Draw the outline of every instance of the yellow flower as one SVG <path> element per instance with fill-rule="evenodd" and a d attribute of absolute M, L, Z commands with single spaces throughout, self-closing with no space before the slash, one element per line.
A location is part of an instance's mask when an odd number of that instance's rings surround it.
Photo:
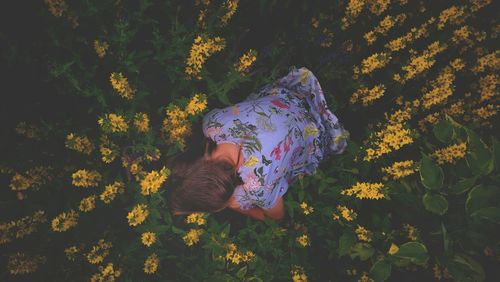
<path fill-rule="evenodd" d="M 117 193 L 123 193 L 124 191 L 125 184 L 123 182 L 119 181 L 115 181 L 114 183 L 106 185 L 104 191 L 100 194 L 99 199 L 105 203 L 108 204 L 116 197 Z"/>
<path fill-rule="evenodd" d="M 405 177 L 414 173 L 415 173 L 414 162 L 413 160 L 405 160 L 407 161 L 396 162 L 394 163 L 390 166 L 382 168 L 382 172 L 384 172 L 391 176 L 392 176 L 392 178 L 396 180 Z"/>
<path fill-rule="evenodd" d="M 185 243 L 187 246 L 191 246 L 199 242 L 199 238 L 204 232 L 204 230 L 202 229 L 190 229 L 184 237 L 183 235 L 183 239 Z"/>
<path fill-rule="evenodd" d="M 72 174 L 72 184 L 78 187 L 85 187 L 98 186 L 99 182 L 102 178 L 100 173 L 94 170 L 89 171 L 85 169 L 80 169 Z"/>
<path fill-rule="evenodd" d="M 184 111 L 188 114 L 191 115 L 195 115 L 199 113 L 205 109 L 207 105 L 207 99 L 206 95 L 202 93 L 198 93 L 193 96 L 190 100 L 186 106 Z"/>
<path fill-rule="evenodd" d="M 100 138 L 100 141 L 99 150 L 101 154 L 101 158 L 104 163 L 111 163 L 119 154 L 119 147 L 114 143 L 110 141 L 107 135 L 103 134 L 102 134 Z"/>
<path fill-rule="evenodd" d="M 343 218 L 347 221 L 353 221 L 357 216 L 357 215 L 352 209 L 348 209 L 346 206 L 338 205 L 337 208 L 338 211 L 342 217 Z M 340 217 L 337 213 L 333 213 L 332 217 L 333 217 L 334 220 L 339 220 L 340 218 Z"/>
<path fill-rule="evenodd" d="M 99 58 L 103 58 L 105 56 L 106 52 L 109 47 L 109 45 L 108 43 L 104 41 L 94 40 L 94 48 L 99 57 Z"/>
<path fill-rule="evenodd" d="M 149 131 L 149 123 L 150 121 L 148 115 L 145 113 L 136 113 L 134 117 L 134 125 L 136 128 L 138 132 L 144 133 Z"/>
<path fill-rule="evenodd" d="M 291 276 L 293 282 L 307 282 L 308 280 L 308 278 L 304 271 L 304 269 L 302 266 L 296 265 L 292 265 L 292 268 L 290 272 Z"/>
<path fill-rule="evenodd" d="M 187 59 L 185 71 L 188 80 L 193 79 L 191 78 L 201 79 L 200 73 L 202 66 L 207 58 L 216 52 L 220 51 L 225 48 L 226 43 L 224 39 L 220 37 L 215 37 L 214 39 L 206 38 L 206 36 L 199 36 L 194 39 L 194 42 L 191 48 L 189 58 Z"/>
<path fill-rule="evenodd" d="M 391 244 L 391 245 L 388 251 L 388 254 L 392 255 L 398 252 L 399 248 L 396 244 L 392 243 Z"/>
<path fill-rule="evenodd" d="M 381 199 L 385 197 L 383 193 L 379 191 L 385 186 L 381 183 L 373 183 L 361 182 L 357 182 L 356 184 L 349 188 L 341 191 L 341 194 L 350 196 L 353 195 L 360 199 Z"/>
<path fill-rule="evenodd" d="M 255 258 L 255 254 L 252 251 L 248 250 L 244 252 L 237 250 L 237 248 L 236 244 L 232 243 L 227 243 L 223 245 L 226 250 L 226 254 L 224 257 L 222 256 L 217 257 L 218 260 L 226 260 L 230 261 L 234 264 L 239 264 L 242 262 L 247 262 L 252 260 Z"/>
<path fill-rule="evenodd" d="M 465 142 L 458 144 L 454 144 L 444 148 L 436 150 L 436 151 L 431 155 L 437 159 L 438 164 L 451 163 L 453 163 L 458 159 L 464 158 L 466 151 L 467 147 Z"/>
<path fill-rule="evenodd" d="M 8 270 L 11 275 L 27 274 L 35 272 L 39 267 L 40 264 L 46 263 L 47 259 L 45 256 L 37 255 L 30 256 L 24 253 L 16 252 L 17 253 L 10 254 L 8 260 L 6 264 Z"/>
<path fill-rule="evenodd" d="M 92 282 L 98 282 L 103 281 L 112 282 L 116 281 L 118 277 L 120 277 L 122 271 L 119 269 L 114 270 L 113 263 L 107 263 L 107 265 L 105 266 L 98 266 L 98 268 L 99 272 L 92 275 L 91 279 L 89 280 Z"/>
<path fill-rule="evenodd" d="M 168 168 L 164 167 L 159 171 L 161 172 L 153 171 L 149 172 L 142 180 L 140 184 L 141 188 L 141 194 L 145 195 L 149 195 L 153 193 L 156 193 L 161 186 L 166 180 L 169 174 L 170 174 L 170 170 Z"/>
<path fill-rule="evenodd" d="M 108 133 L 125 132 L 128 130 L 128 125 L 124 117 L 123 116 L 112 113 L 110 114 L 105 114 L 104 118 L 102 117 L 98 119 L 98 123 L 104 131 L 104 132 Z"/>
<path fill-rule="evenodd" d="M 73 133 L 71 133 L 67 135 L 65 143 L 65 147 L 69 148 L 82 153 L 89 155 L 94 150 L 94 146 L 91 142 L 88 137 L 84 136 L 77 136 Z"/>
<path fill-rule="evenodd" d="M 72 227 L 76 226 L 78 222 L 79 214 L 74 210 L 72 209 L 67 212 L 64 212 L 59 215 L 52 220 L 51 224 L 52 230 L 58 232 L 62 232 L 67 230 Z"/>
<path fill-rule="evenodd" d="M 120 96 L 124 98 L 129 100 L 133 98 L 135 94 L 136 90 L 131 87 L 127 80 L 127 77 L 126 79 L 120 71 L 120 73 L 112 72 L 110 76 L 110 81 L 112 85 L 113 88 L 117 91 Z"/>
<path fill-rule="evenodd" d="M 65 248 L 64 251 L 69 261 L 75 261 L 76 257 L 76 254 L 80 251 L 78 247 L 74 246 L 70 246 L 72 247 Z"/>
<path fill-rule="evenodd" d="M 97 245 L 93 246 L 91 251 L 87 254 L 85 256 L 89 262 L 89 263 L 94 264 L 98 264 L 103 262 L 105 257 L 106 258 L 109 254 L 109 250 L 112 246 L 112 242 L 107 242 L 103 239 L 100 239 L 97 244 Z"/>
<path fill-rule="evenodd" d="M 314 208 L 312 207 L 308 207 L 308 204 L 306 202 L 302 202 L 300 205 L 300 206 L 303 210 L 303 212 L 306 216 L 307 215 L 311 214 L 314 210 Z"/>
<path fill-rule="evenodd" d="M 152 232 L 143 232 L 141 236 L 141 240 L 143 244 L 149 247 L 150 246 L 154 243 L 155 243 L 156 239 L 156 234 Z"/>
<path fill-rule="evenodd" d="M 157 270 L 158 266 L 160 262 L 158 255 L 156 253 L 152 253 L 154 254 L 149 255 L 144 264 L 144 269 L 143 269 L 145 273 L 150 274 L 155 273 Z"/>
<path fill-rule="evenodd" d="M 235 67 L 238 72 L 242 73 L 246 73 L 252 65 L 256 60 L 257 51 L 251 49 L 241 57 L 240 56 L 239 63 L 235 63 L 234 67 Z"/>
<path fill-rule="evenodd" d="M 356 229 L 355 231 L 357 236 L 359 240 L 369 242 L 371 241 L 371 232 L 370 232 L 363 227 L 358 224 Z"/>
<path fill-rule="evenodd" d="M 96 197 L 95 195 L 91 195 L 93 196 L 86 197 L 81 200 L 79 206 L 79 210 L 83 212 L 88 212 L 94 209 L 95 207 L 95 203 Z"/>
<path fill-rule="evenodd" d="M 311 244 L 310 240 L 307 234 L 304 234 L 296 238 L 296 240 L 300 245 L 304 247 L 312 245 Z"/>
<path fill-rule="evenodd" d="M 130 226 L 136 226 L 144 222 L 149 215 L 149 211 L 147 209 L 147 205 L 145 204 L 137 204 L 133 209 L 133 210 L 129 212 L 127 216 L 128 222 Z"/>
<path fill-rule="evenodd" d="M 206 224 L 206 221 L 204 217 L 206 216 L 206 213 L 200 212 L 190 213 L 186 218 L 186 223 L 195 223 L 198 225 L 202 225 Z"/>
<path fill-rule="evenodd" d="M 221 22 L 221 26 L 223 26 L 227 25 L 228 22 L 231 17 L 233 16 L 236 11 L 238 6 L 239 0 L 225 0 L 223 5 L 226 10 L 226 12 L 220 19 Z"/>

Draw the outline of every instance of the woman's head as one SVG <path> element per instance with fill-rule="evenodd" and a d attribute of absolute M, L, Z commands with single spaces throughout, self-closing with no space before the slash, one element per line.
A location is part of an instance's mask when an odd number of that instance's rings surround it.
<path fill-rule="evenodd" d="M 166 198 L 170 212 L 173 214 L 196 212 L 216 212 L 225 208 L 237 185 L 243 184 L 235 166 L 229 162 L 224 160 L 209 158 L 217 145 L 212 140 L 203 136 L 203 142 L 199 139 L 187 145 L 187 150 L 172 158 L 167 161 L 167 167 L 171 170 L 171 174 L 168 178 L 165 184 L 166 188 Z"/>

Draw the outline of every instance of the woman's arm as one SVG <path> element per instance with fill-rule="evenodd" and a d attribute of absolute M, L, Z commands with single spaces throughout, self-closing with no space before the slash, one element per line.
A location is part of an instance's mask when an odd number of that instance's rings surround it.
<path fill-rule="evenodd" d="M 243 214 L 251 217 L 258 220 L 263 220 L 267 218 L 273 219 L 276 220 L 282 220 L 284 217 L 284 206 L 282 197 L 279 197 L 274 207 L 270 209 L 263 209 L 259 207 L 255 207 L 248 210 L 243 210 L 237 207 L 236 208 L 232 207 L 231 208 L 236 211 Z"/>

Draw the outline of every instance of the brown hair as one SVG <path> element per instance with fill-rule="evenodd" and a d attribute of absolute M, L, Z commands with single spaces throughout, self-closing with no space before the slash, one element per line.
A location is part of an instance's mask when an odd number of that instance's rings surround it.
<path fill-rule="evenodd" d="M 202 131 L 199 125 L 193 125 L 193 134 L 186 144 L 187 149 L 179 154 L 168 159 L 165 165 L 172 171 L 165 184 L 165 195 L 169 210 L 172 214 L 175 212 L 215 212 L 224 207 L 232 195 L 236 186 L 243 183 L 234 164 L 224 160 L 213 160 L 204 158 L 205 151 L 210 156 L 217 145 L 214 141 L 200 133 Z"/>

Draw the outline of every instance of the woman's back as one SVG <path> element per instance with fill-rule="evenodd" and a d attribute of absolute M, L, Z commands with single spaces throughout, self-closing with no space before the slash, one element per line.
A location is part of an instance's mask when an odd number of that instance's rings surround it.
<path fill-rule="evenodd" d="M 285 194 L 289 186 L 299 174 L 313 174 L 323 157 L 330 153 L 340 153 L 345 149 L 348 132 L 342 128 L 336 117 L 328 110 L 323 94 L 315 77 L 307 68 L 293 69 L 289 74 L 272 84 L 266 85 L 257 93 L 253 93 L 240 103 L 221 109 L 213 109 L 204 116 L 202 126 L 204 135 L 212 139 L 218 144 L 225 143 L 242 144 L 243 148 L 242 152 L 244 161 L 238 172 L 245 183 L 236 187 L 233 195 L 243 210 L 256 206 L 267 209 L 273 207 L 277 199 Z"/>

